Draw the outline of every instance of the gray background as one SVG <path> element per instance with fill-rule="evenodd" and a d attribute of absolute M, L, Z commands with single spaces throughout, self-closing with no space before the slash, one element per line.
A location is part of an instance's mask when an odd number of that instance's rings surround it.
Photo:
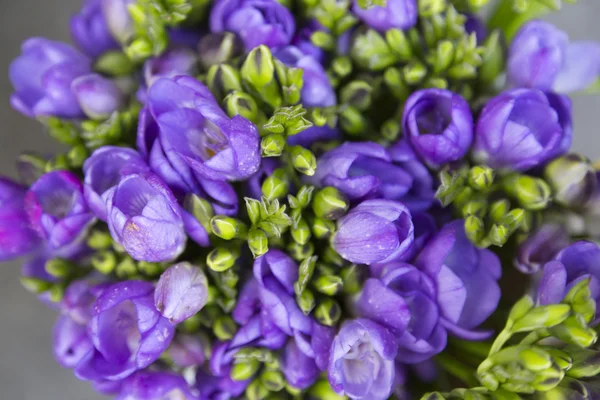
<path fill-rule="evenodd" d="M 63 369 L 54 362 L 51 351 L 51 331 L 55 315 L 20 286 L 18 279 L 20 267 L 18 261 L 0 265 L 0 400 L 92 400 L 101 398 L 93 393 L 86 383 L 77 381 L 69 370 Z M 58 147 L 44 135 L 39 124 L 24 117 L 10 109 L 8 99 L 12 89 L 7 77 L 9 62 L 19 54 L 19 48 L 22 41 L 31 36 L 42 36 L 58 40 L 68 40 L 68 18 L 79 6 L 79 0 L 0 0 L 0 118 L 2 129 L 0 136 L 0 174 L 15 176 L 14 159 L 18 152 L 28 150 L 52 152 Z M 600 157 L 598 126 L 600 122 L 600 96 L 579 96 L 573 98 L 575 113 L 575 134 L 574 149 L 594 159 Z M 572 39 L 586 39 L 600 41 L 600 0 L 580 0 L 579 5 L 565 5 L 562 13 L 549 16 L 550 20 L 569 33 Z"/>

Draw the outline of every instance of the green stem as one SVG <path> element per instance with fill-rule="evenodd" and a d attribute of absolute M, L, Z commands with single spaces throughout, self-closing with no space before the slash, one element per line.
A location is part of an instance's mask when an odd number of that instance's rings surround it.
<path fill-rule="evenodd" d="M 504 328 L 497 337 L 493 343 L 491 349 L 490 349 L 488 357 L 496 353 L 501 350 L 504 345 L 512 336 L 512 332 L 508 328 Z"/>
<path fill-rule="evenodd" d="M 474 387 L 480 385 L 475 375 L 475 371 L 473 369 L 458 361 L 454 358 L 444 353 L 442 353 L 435 357 L 436 361 L 441 368 L 450 374 L 462 381 L 470 387 Z"/>
<path fill-rule="evenodd" d="M 477 357 L 483 359 L 487 358 L 490 351 L 491 345 L 489 342 L 472 342 L 453 338 L 449 338 L 450 344 L 460 350 Z"/>

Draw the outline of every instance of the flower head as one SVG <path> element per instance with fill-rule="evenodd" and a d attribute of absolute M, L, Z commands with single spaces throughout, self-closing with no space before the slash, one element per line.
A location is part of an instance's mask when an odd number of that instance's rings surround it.
<path fill-rule="evenodd" d="M 191 388 L 183 377 L 174 373 L 154 371 L 147 370 L 138 372 L 126 379 L 119 393 L 114 400 L 128 400 L 143 399 L 150 400 L 181 399 L 192 400 L 197 399 L 197 395 L 193 394 Z"/>
<path fill-rule="evenodd" d="M 383 263 L 398 259 L 410 250 L 414 240 L 414 228 L 409 210 L 403 204 L 396 201 L 380 199 L 365 200 L 355 207 L 339 221 L 339 228 L 333 239 L 333 245 L 337 252 L 345 259 L 354 263 L 364 264 Z"/>
<path fill-rule="evenodd" d="M 125 96 L 116 84 L 111 80 L 103 77 L 97 74 L 89 74 L 76 78 L 72 83 L 71 88 L 82 110 L 86 116 L 92 119 L 105 119 L 109 117 L 123 105 L 125 100 Z"/>
<path fill-rule="evenodd" d="M 486 104 L 481 113 L 477 122 L 473 152 L 477 161 L 485 163 L 493 168 L 523 171 L 545 163 L 550 160 L 567 152 L 571 144 L 572 136 L 571 103 L 567 97 L 550 93 L 545 93 L 535 89 L 517 89 L 507 91 L 492 99 Z"/>
<path fill-rule="evenodd" d="M 584 41 L 570 43 L 567 34 L 548 22 L 539 20 L 534 20 L 525 24 L 517 34 L 511 44 L 507 66 L 509 82 L 518 87 L 537 88 L 543 90 L 550 90 L 560 93 L 566 93 L 585 89 L 595 81 L 600 75 L 600 43 Z"/>
<path fill-rule="evenodd" d="M 94 217 L 87 206 L 84 198 L 82 185 L 77 176 L 67 171 L 54 171 L 42 175 L 29 189 L 25 197 L 24 207 L 29 217 L 30 224 L 46 242 L 47 249 L 52 255 L 62 257 L 69 257 L 79 250 L 83 240 L 88 230 L 94 222 Z"/>
<path fill-rule="evenodd" d="M 406 102 L 402 119 L 403 129 L 408 141 L 421 159 L 431 166 L 436 168 L 453 161 L 459 160 L 466 154 L 470 147 L 473 139 L 473 120 L 469 105 L 463 97 L 448 90 L 438 89 L 422 89 L 412 94 Z"/>
<path fill-rule="evenodd" d="M 42 38 L 31 38 L 22 44 L 22 54 L 11 63 L 9 71 L 9 76 L 15 91 L 11 97 L 11 105 L 20 112 L 29 117 L 45 116 L 53 116 L 67 118 L 83 117 L 83 113 L 77 98 L 71 86 L 75 79 L 91 73 L 92 69 L 90 60 L 70 46 L 64 43 L 52 41 Z"/>
<path fill-rule="evenodd" d="M 70 23 L 71 36 L 78 47 L 91 58 L 95 58 L 110 50 L 114 50 L 119 48 L 108 27 L 102 8 L 103 0 L 85 0 L 81 10 L 71 18 Z"/>
<path fill-rule="evenodd" d="M 217 0 L 210 13 L 210 28 L 212 32 L 218 32 L 227 31 L 235 33 L 240 36 L 248 51 L 262 44 L 273 48 L 287 45 L 291 42 L 295 29 L 294 17 L 286 7 L 277 1 L 273 0 Z"/>
<path fill-rule="evenodd" d="M 162 180 L 155 175 L 148 173 L 130 174 L 123 178 L 106 196 L 107 221 L 112 236 L 115 241 L 123 246 L 134 259 L 153 262 L 173 260 L 183 251 L 187 239 L 184 229 L 184 225 L 180 212 L 180 208 L 172 193 Z"/>
<path fill-rule="evenodd" d="M 408 29 L 414 26 L 417 22 L 418 12 L 416 0 L 387 0 L 386 6 L 374 6 L 364 9 L 359 6 L 357 0 L 354 0 L 353 12 L 365 23 L 372 28 L 384 32 L 390 29 Z"/>
<path fill-rule="evenodd" d="M 356 319 L 345 323 L 334 340 L 328 369 L 329 381 L 336 392 L 343 394 L 353 399 L 361 399 L 384 400 L 390 396 L 394 382 L 395 370 L 394 360 L 397 352 L 397 345 L 394 336 L 386 329 L 372 321 L 364 319 Z"/>

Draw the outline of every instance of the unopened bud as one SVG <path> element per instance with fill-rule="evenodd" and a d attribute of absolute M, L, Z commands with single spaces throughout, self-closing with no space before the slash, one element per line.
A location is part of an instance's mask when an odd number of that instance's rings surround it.
<path fill-rule="evenodd" d="M 278 133 L 274 133 L 266 136 L 262 139 L 261 144 L 261 149 L 262 157 L 278 157 L 282 154 L 286 144 L 286 139 L 282 134 Z"/>
<path fill-rule="evenodd" d="M 286 196 L 288 192 L 289 187 L 286 175 L 283 169 L 280 168 L 275 170 L 272 174 L 265 179 L 262 185 L 262 194 L 269 200 L 273 200 L 277 198 L 282 198 Z"/>
<path fill-rule="evenodd" d="M 259 360 L 252 358 L 247 358 L 243 360 L 236 360 L 236 362 L 232 368 L 230 374 L 231 379 L 235 381 L 242 381 L 247 380 L 253 377 L 261 366 Z"/>
<path fill-rule="evenodd" d="M 215 322 L 213 326 L 213 332 L 217 338 L 222 341 L 230 340 L 236 332 L 237 328 L 236 324 L 231 317 L 227 316 L 220 316 Z"/>
<path fill-rule="evenodd" d="M 114 271 L 116 267 L 117 263 L 115 253 L 109 250 L 94 253 L 91 259 L 91 263 L 94 268 L 103 274 L 107 275 Z"/>
<path fill-rule="evenodd" d="M 203 36 L 198 46 L 200 57 L 200 62 L 203 67 L 207 69 L 214 65 L 221 64 L 233 59 L 243 53 L 243 44 L 238 36 L 229 32 L 218 32 L 216 33 L 210 33 Z"/>
<path fill-rule="evenodd" d="M 333 296 L 340 292 L 343 286 L 343 282 L 342 278 L 338 276 L 328 275 L 324 275 L 316 279 L 313 284 L 316 291 L 329 296 Z"/>
<path fill-rule="evenodd" d="M 250 83 L 254 88 L 259 89 L 271 83 L 274 79 L 275 67 L 272 55 L 268 47 L 263 45 L 261 45 L 251 50 L 241 68 L 241 73 L 244 79 Z"/>
<path fill-rule="evenodd" d="M 211 91 L 219 99 L 223 99 L 230 93 L 236 91 L 242 91 L 242 86 L 240 78 L 239 71 L 233 67 L 227 64 L 222 64 L 218 65 L 215 65 L 210 68 L 207 75 L 207 85 Z"/>
<path fill-rule="evenodd" d="M 254 257 L 257 258 L 265 254 L 269 250 L 268 244 L 269 244 L 267 236 L 263 230 L 257 229 L 251 229 L 248 235 L 248 245 Z"/>
<path fill-rule="evenodd" d="M 234 250 L 222 247 L 217 247 L 210 252 L 207 257 L 207 263 L 208 267 L 217 272 L 222 272 L 227 270 L 233 267 L 239 256 L 239 253 L 235 252 Z"/>
<path fill-rule="evenodd" d="M 313 200 L 312 207 L 317 217 L 329 220 L 334 220 L 338 219 L 345 214 L 349 206 L 349 202 L 345 196 L 337 189 L 333 187 L 325 187 L 316 193 Z"/>
<path fill-rule="evenodd" d="M 571 154 L 555 159 L 544 168 L 544 178 L 553 190 L 554 200 L 559 204 L 566 207 L 581 207 L 587 203 L 596 190 L 597 180 L 595 172 L 591 162 L 585 157 L 575 154 Z"/>
<path fill-rule="evenodd" d="M 316 302 L 314 294 L 308 290 L 304 290 L 301 294 L 296 296 L 296 300 L 299 307 L 306 316 L 314 309 Z"/>
<path fill-rule="evenodd" d="M 301 146 L 291 146 L 290 151 L 293 165 L 296 170 L 301 173 L 308 176 L 312 176 L 315 174 L 317 166 L 316 158 L 312 151 Z"/>
<path fill-rule="evenodd" d="M 47 260 L 45 264 L 45 269 L 48 274 L 56 278 L 64 278 L 70 275 L 73 271 L 74 266 L 66 260 L 58 258 Z"/>
<path fill-rule="evenodd" d="M 322 325 L 329 326 L 334 326 L 339 320 L 341 316 L 341 306 L 334 300 L 329 298 L 319 303 L 314 312 L 315 317 Z"/>
<path fill-rule="evenodd" d="M 259 114 L 264 118 L 264 114 L 260 111 L 254 98 L 246 93 L 238 91 L 234 91 L 227 95 L 224 100 L 225 104 L 225 108 L 229 116 L 231 117 L 239 115 L 251 121 L 256 123 L 260 122 Z"/>
<path fill-rule="evenodd" d="M 295 226 L 291 228 L 291 233 L 293 238 L 295 242 L 301 245 L 305 245 L 309 240 L 311 236 L 311 232 L 306 220 L 301 218 Z"/>
<path fill-rule="evenodd" d="M 211 218 L 211 229 L 212 233 L 221 238 L 227 240 L 231 240 L 235 238 L 244 238 L 247 232 L 247 228 L 244 223 L 236 219 L 226 216 L 218 215 Z"/>
<path fill-rule="evenodd" d="M 547 207 L 551 199 L 551 188 L 546 182 L 541 179 L 525 175 L 517 176 L 508 177 L 504 183 L 505 190 L 517 199 L 522 207 L 528 210 L 540 210 Z"/>
<path fill-rule="evenodd" d="M 485 190 L 490 188 L 494 181 L 494 171 L 490 168 L 486 166 L 474 166 L 469 172 L 468 178 L 468 182 L 470 186 L 477 190 Z"/>
<path fill-rule="evenodd" d="M 515 322 L 512 327 L 511 331 L 515 333 L 520 332 L 524 332 L 542 328 L 550 328 L 563 322 L 569 315 L 571 311 L 571 306 L 564 304 L 550 304 L 552 305 L 538 306 L 532 309 L 524 316 Z"/>
<path fill-rule="evenodd" d="M 335 231 L 335 224 L 333 221 L 320 218 L 316 218 L 313 222 L 312 229 L 314 236 L 318 239 L 325 239 L 331 237 Z"/>

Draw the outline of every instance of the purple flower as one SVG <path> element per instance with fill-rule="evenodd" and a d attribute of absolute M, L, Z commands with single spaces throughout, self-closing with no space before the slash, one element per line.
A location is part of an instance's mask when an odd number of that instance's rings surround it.
<path fill-rule="evenodd" d="M 405 205 L 396 201 L 381 199 L 365 200 L 354 208 L 338 222 L 338 231 L 333 239 L 333 247 L 342 257 L 351 262 L 361 264 L 384 263 L 398 259 L 410 250 L 414 240 L 414 227 L 411 219 L 411 215 Z"/>
<path fill-rule="evenodd" d="M 600 248 L 596 243 L 585 241 L 578 241 L 565 248 L 551 261 L 544 266 L 543 276 L 538 287 L 537 298 L 539 303 L 543 305 L 561 303 L 563 299 L 570 289 L 577 283 L 584 279 L 590 279 L 590 286 L 592 299 L 598 304 L 600 300 L 600 265 L 598 261 L 600 258 Z M 596 323 L 600 317 L 600 311 L 596 306 Z"/>
<path fill-rule="evenodd" d="M 9 76 L 15 91 L 11 96 L 11 105 L 18 111 L 29 117 L 48 116 L 53 116 L 65 118 L 75 118 L 84 116 L 78 100 L 71 86 L 75 79 L 92 72 L 91 63 L 89 59 L 67 44 L 48 40 L 43 38 L 30 38 L 22 44 L 22 54 L 11 63 L 9 71 Z"/>
<path fill-rule="evenodd" d="M 133 22 L 128 9 L 128 5 L 134 2 L 136 0 L 102 0 L 102 11 L 104 15 L 104 18 L 113 37 L 118 41 L 125 44 L 133 34 Z"/>
<path fill-rule="evenodd" d="M 124 105 L 125 97 L 115 82 L 96 74 L 88 74 L 75 79 L 72 83 L 72 90 L 76 97 L 81 108 L 87 117 L 94 119 L 105 119 Z"/>
<path fill-rule="evenodd" d="M 466 21 L 464 26 L 466 32 L 470 35 L 474 33 L 476 36 L 477 44 L 481 46 L 486 39 L 488 35 L 487 27 L 485 23 L 478 15 L 474 14 L 465 14 Z"/>
<path fill-rule="evenodd" d="M 301 389 L 305 389 L 314 384 L 320 373 L 313 358 L 310 358 L 300 351 L 294 340 L 289 340 L 282 353 L 281 368 L 287 382 L 288 383 L 295 388 Z"/>
<path fill-rule="evenodd" d="M 563 226 L 549 223 L 544 225 L 520 245 L 517 255 L 514 261 L 515 267 L 520 271 L 527 274 L 532 274 L 538 272 L 547 262 L 551 261 L 558 252 L 569 245 L 569 236 L 566 230 Z"/>
<path fill-rule="evenodd" d="M 183 262 L 175 265 L 163 272 L 157 284 L 154 299 L 156 307 L 164 317 L 169 319 L 173 323 L 177 324 L 189 318 L 194 315 L 202 309 L 208 300 L 208 284 L 207 279 L 202 269 L 187 262 Z"/>
<path fill-rule="evenodd" d="M 345 323 L 334 340 L 328 369 L 329 381 L 335 391 L 354 399 L 384 400 L 390 397 L 395 377 L 395 368 L 394 361 L 397 351 L 397 343 L 393 336 L 388 330 L 373 322 L 365 319 L 356 319 Z"/>
<path fill-rule="evenodd" d="M 209 345 L 204 337 L 196 334 L 187 334 L 177 333 L 168 350 L 168 355 L 175 365 L 181 368 L 203 365 L 206 360 L 206 352 Z"/>
<path fill-rule="evenodd" d="M 400 200 L 405 204 L 412 213 L 428 210 L 435 200 L 434 181 L 426 166 L 420 161 L 407 140 L 403 139 L 397 142 L 387 149 L 391 157 L 393 164 L 401 168 L 412 177 L 412 184 L 407 193 L 404 194 Z"/>
<path fill-rule="evenodd" d="M 45 241 L 48 250 L 52 256 L 69 257 L 79 250 L 88 230 L 94 222 L 94 217 L 88 208 L 84 198 L 82 185 L 76 175 L 67 171 L 54 171 L 42 175 L 30 188 L 25 196 L 24 207 L 29 217 L 30 224 Z"/>
<path fill-rule="evenodd" d="M 516 89 L 507 91 L 492 99 L 486 104 L 481 113 L 477 122 L 473 152 L 474 157 L 478 162 L 485 163 L 493 168 L 523 171 L 542 164 L 567 152 L 571 144 L 572 136 L 571 103 L 567 97 L 550 93 L 545 93 L 536 89 Z"/>
<path fill-rule="evenodd" d="M 585 41 L 569 43 L 568 35 L 547 21 L 533 20 L 524 25 L 512 41 L 508 59 L 507 69 L 509 82 L 518 87 L 525 87 L 564 93 L 583 90 L 593 83 L 600 75 L 600 44 L 593 42 Z"/>
<path fill-rule="evenodd" d="M 159 129 L 158 136 L 164 153 L 180 174 L 193 170 L 201 177 L 211 180 L 239 180 L 247 178 L 257 171 L 260 165 L 259 136 L 256 126 L 239 115 L 230 119 L 219 106 L 207 87 L 195 79 L 187 76 L 181 76 L 173 79 L 161 78 L 154 83 L 148 92 L 148 108 Z M 140 139 L 147 143 L 149 137 Z"/>
<path fill-rule="evenodd" d="M 435 237 L 429 241 L 413 262 L 415 266 L 431 277 L 436 287 L 438 305 L 442 324 L 449 332 L 468 340 L 481 340 L 489 337 L 490 332 L 481 332 L 473 331 L 489 317 L 497 308 L 501 293 L 498 283 L 501 273 L 501 263 L 497 256 L 491 251 L 475 247 L 465 234 L 463 220 L 458 220 L 445 225 Z"/>
<path fill-rule="evenodd" d="M 218 32 L 227 31 L 235 33 L 240 36 L 245 45 L 247 52 L 262 44 L 271 48 L 284 46 L 290 43 L 295 31 L 294 17 L 286 7 L 275 0 L 216 0 L 210 14 L 210 26 L 211 32 Z"/>
<path fill-rule="evenodd" d="M 385 31 L 396 28 L 404 30 L 413 27 L 417 21 L 418 12 L 416 0 L 387 0 L 386 6 L 374 6 L 364 9 L 359 6 L 357 0 L 354 1 L 353 11 L 363 22 L 372 28 L 381 31 Z"/>
<path fill-rule="evenodd" d="M 137 151 L 128 148 L 111 146 L 105 146 L 95 150 L 92 154 L 85 162 L 83 166 L 84 180 L 84 194 L 86 202 L 89 207 L 96 216 L 103 221 L 107 221 L 106 202 L 108 193 L 112 193 L 109 190 L 118 184 L 122 177 L 134 173 L 139 173 L 148 171 L 150 170 Z"/>
<path fill-rule="evenodd" d="M 198 398 L 191 390 L 185 379 L 180 375 L 169 372 L 163 372 L 146 370 L 148 371 L 140 371 L 131 376 L 124 381 L 121 391 L 115 398 L 115 400 L 131 400 L 135 399 L 154 400 L 179 399 L 194 400 Z"/>
<path fill-rule="evenodd" d="M 316 20 L 312 19 L 303 27 L 298 29 L 296 34 L 293 39 L 291 44 L 299 49 L 303 54 L 310 56 L 322 65 L 325 57 L 325 51 L 321 48 L 313 44 L 311 38 L 312 34 L 317 31 L 324 31 L 325 29 Z"/>
<path fill-rule="evenodd" d="M 102 4 L 103 0 L 85 0 L 83 5 L 78 14 L 73 15 L 70 21 L 70 29 L 73 40 L 78 47 L 91 58 L 95 58 L 110 50 L 117 50 L 119 46 L 114 39 L 109 31 L 105 17 L 102 11 Z"/>
<path fill-rule="evenodd" d="M 303 85 L 301 95 L 301 101 L 305 107 L 330 107 L 336 105 L 336 93 L 322 65 L 314 58 L 310 55 L 304 54 L 299 48 L 292 46 L 287 46 L 274 53 L 276 57 L 285 64 L 292 67 L 303 69 Z"/>
<path fill-rule="evenodd" d="M 357 305 L 360 315 L 380 324 L 391 332 L 396 338 L 399 346 L 398 353 L 398 361 L 405 363 L 419 363 L 439 353 L 445 348 L 447 341 L 447 333 L 440 321 L 440 312 L 436 297 L 436 285 L 432 279 L 412 265 L 399 262 L 384 265 L 380 279 L 371 278 L 366 281 Z"/>
<path fill-rule="evenodd" d="M 109 229 L 114 240 L 123 246 L 133 259 L 153 262 L 174 260 L 183 250 L 187 239 L 179 207 L 172 193 L 160 178 L 150 173 L 138 173 L 125 176 L 106 196 L 106 205 Z"/>
<path fill-rule="evenodd" d="M 354 143 L 348 142 L 336 148 L 327 152 L 318 159 L 317 169 L 315 174 L 311 179 L 313 183 L 319 186 L 332 186 L 338 189 L 352 200 L 360 200 L 373 197 L 398 200 L 407 194 L 413 183 L 413 179 L 411 175 L 392 163 L 390 155 L 381 145 L 371 142 Z"/>
<path fill-rule="evenodd" d="M 162 317 L 154 305 L 154 288 L 151 282 L 133 281 L 123 281 L 111 285 L 105 288 L 93 306 L 93 315 L 88 325 L 88 331 L 94 345 L 94 349 L 85 359 L 81 360 L 76 369 L 76 374 L 80 379 L 91 380 L 118 380 L 128 377 L 136 371 L 146 368 L 156 360 L 168 347 L 173 337 L 174 327 L 166 318 Z"/>
<path fill-rule="evenodd" d="M 408 99 L 405 105 L 402 121 L 404 134 L 419 157 L 432 167 L 437 168 L 443 165 L 463 158 L 470 148 L 473 138 L 473 120 L 469 105 L 463 97 L 448 90 L 438 89 L 422 89 L 412 94 Z"/>
<path fill-rule="evenodd" d="M 24 201 L 26 192 L 26 188 L 6 178 L 0 177 L 0 261 L 4 261 L 22 256 L 30 253 L 38 247 L 40 243 L 40 237 L 36 231 L 30 224 L 29 218 L 24 206 Z"/>
<path fill-rule="evenodd" d="M 192 76 L 198 73 L 198 59 L 196 53 L 191 49 L 183 47 L 177 47 L 168 50 L 156 57 L 151 58 L 145 62 L 143 71 L 145 83 L 149 88 L 158 79 L 162 77 L 168 78 L 172 78 L 179 75 L 188 75 Z"/>

